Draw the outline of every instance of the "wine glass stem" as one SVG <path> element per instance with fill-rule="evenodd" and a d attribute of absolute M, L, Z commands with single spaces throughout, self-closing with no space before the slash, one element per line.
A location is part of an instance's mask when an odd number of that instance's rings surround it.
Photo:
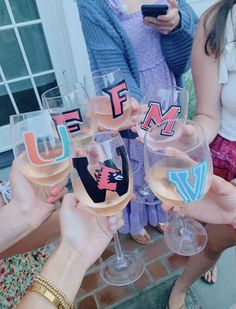
<path fill-rule="evenodd" d="M 184 216 L 182 215 L 180 215 L 181 225 L 182 225 L 182 229 L 187 229 L 186 224 L 184 218 Z"/>
<path fill-rule="evenodd" d="M 127 268 L 127 263 L 124 257 L 121 247 L 118 235 L 118 232 L 115 232 L 114 234 L 114 238 L 116 253 L 117 261 L 116 266 L 115 266 L 117 270 L 122 270 L 126 268 Z"/>
<path fill-rule="evenodd" d="M 187 229 L 186 224 L 184 217 L 185 215 L 185 211 L 183 207 L 182 208 L 181 206 L 179 215 L 182 227 L 182 229 Z"/>
<path fill-rule="evenodd" d="M 184 208 L 181 208 L 179 217 L 180 217 L 181 226 L 180 230 L 180 234 L 183 238 L 183 239 L 187 240 L 191 240 L 193 238 L 193 234 L 191 230 L 188 227 L 186 223 L 186 221 L 184 217 L 185 216 L 185 212 Z"/>
<path fill-rule="evenodd" d="M 121 247 L 121 245 L 119 239 L 118 233 L 117 230 L 114 234 L 114 240 L 115 244 L 116 254 L 118 260 L 123 260 L 124 258 L 123 253 Z"/>

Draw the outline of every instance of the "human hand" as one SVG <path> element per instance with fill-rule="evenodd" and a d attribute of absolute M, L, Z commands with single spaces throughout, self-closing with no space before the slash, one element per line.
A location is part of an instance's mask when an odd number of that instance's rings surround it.
<path fill-rule="evenodd" d="M 217 176 L 213 175 L 210 189 L 203 199 L 195 203 L 187 205 L 185 208 L 185 215 L 207 223 L 216 224 L 232 224 L 234 227 L 236 224 L 236 207 L 235 209 L 236 201 L 236 190 L 235 186 L 221 178 Z M 177 206 L 173 207 L 162 203 L 162 208 L 169 213 L 174 214 L 181 212 Z"/>
<path fill-rule="evenodd" d="M 145 17 L 144 20 L 144 24 L 154 27 L 161 33 L 165 35 L 166 35 L 175 29 L 178 25 L 180 21 L 180 15 L 178 9 L 178 4 L 176 0 L 169 0 L 169 7 L 166 15 L 159 15 L 157 18 L 153 17 Z"/>
<path fill-rule="evenodd" d="M 66 194 L 63 200 L 62 206 L 59 213 L 60 218 L 61 230 L 62 245 L 76 251 L 80 255 L 83 266 L 87 269 L 99 258 L 111 240 L 115 231 L 123 225 L 122 213 L 118 214 L 119 215 L 109 217 L 97 216 L 90 212 L 83 206 L 79 202 L 74 194 Z"/>
<path fill-rule="evenodd" d="M 132 120 L 133 126 L 130 128 L 132 132 L 137 134 L 137 132 L 139 136 L 135 138 L 138 143 L 143 143 L 143 138 L 146 132 L 142 129 L 140 128 L 141 124 L 141 122 L 143 122 L 145 118 L 146 114 L 148 110 L 148 105 L 141 102 L 139 105 L 137 112 L 132 116 Z M 142 133 L 144 134 L 141 134 Z"/>
<path fill-rule="evenodd" d="M 58 184 L 53 187 L 45 187 L 36 185 L 32 183 L 21 173 L 18 162 L 14 159 L 12 166 L 9 178 L 11 184 L 12 190 L 12 202 L 17 205 L 17 210 L 19 210 L 19 213 L 24 216 L 30 225 L 34 229 L 38 227 L 42 223 L 49 218 L 51 214 L 56 208 L 54 203 L 60 200 L 68 190 L 65 186 L 68 180 L 66 180 Z"/>
<path fill-rule="evenodd" d="M 127 102 L 130 106 L 129 109 L 130 107 L 129 121 L 124 125 L 118 129 L 120 130 L 118 131 L 128 130 L 135 126 L 135 120 L 134 116 L 138 113 L 139 108 L 139 104 L 135 98 L 131 97 L 129 97 Z M 102 126 L 100 124 L 98 127 L 98 131 L 102 132 L 107 129 Z M 119 132 L 116 130 L 115 130 L 111 130 L 115 133 Z"/>

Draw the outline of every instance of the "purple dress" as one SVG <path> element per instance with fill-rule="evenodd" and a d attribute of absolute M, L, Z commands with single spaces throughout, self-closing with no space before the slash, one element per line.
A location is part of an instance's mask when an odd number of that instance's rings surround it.
<path fill-rule="evenodd" d="M 154 28 L 144 25 L 141 11 L 129 14 L 123 13 L 121 9 L 122 0 L 107 0 L 109 4 L 118 18 L 121 24 L 128 36 L 134 49 L 140 75 L 140 88 L 144 94 L 149 84 L 154 83 L 169 86 L 175 85 L 175 81 L 174 74 L 169 70 L 162 52 L 160 42 L 160 33 Z M 167 216 L 160 206 L 160 201 L 158 201 L 156 205 L 146 205 L 133 200 L 124 210 L 124 217 L 125 225 L 120 230 L 121 233 L 130 233 L 134 235 L 138 234 L 142 228 L 148 225 L 155 226 L 159 223 L 163 223 L 167 221 Z M 141 168 L 134 174 L 134 185 L 138 187 L 144 184 L 144 178 L 145 174 L 144 169 L 144 153 L 143 144 L 139 144 L 134 140 L 130 140 L 124 139 L 131 160 L 137 160 L 139 163 Z M 163 108 L 166 109 L 167 105 Z"/>

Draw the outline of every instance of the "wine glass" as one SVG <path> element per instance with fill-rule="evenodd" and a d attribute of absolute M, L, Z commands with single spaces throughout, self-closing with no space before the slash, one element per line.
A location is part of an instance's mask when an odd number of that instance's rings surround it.
<path fill-rule="evenodd" d="M 71 178 L 74 191 L 84 206 L 90 211 L 101 216 L 110 216 L 119 212 L 127 205 L 131 198 L 133 191 L 133 178 L 128 157 L 121 137 L 118 133 L 114 133 L 108 132 L 97 133 L 95 137 L 95 143 L 85 146 L 82 151 L 78 151 L 75 157 L 72 158 L 72 166 Z M 142 274 L 144 270 L 144 262 L 141 254 L 137 252 L 122 252 L 117 231 L 114 236 L 116 250 L 116 254 L 104 262 L 101 269 L 101 274 L 104 281 L 111 285 L 115 285 L 120 286 L 129 284 L 137 280 Z"/>
<path fill-rule="evenodd" d="M 23 174 L 33 183 L 43 186 L 53 186 L 67 178 L 70 171 L 71 145 L 70 138 L 63 120 L 60 121 L 60 125 L 56 126 L 50 114 L 46 109 L 32 112 L 14 115 L 10 116 L 11 131 L 13 148 L 15 158 L 20 163 L 19 166 Z"/>
<path fill-rule="evenodd" d="M 95 116 L 100 126 L 107 129 L 113 130 L 122 130 L 126 126 L 131 126 L 131 106 L 134 102 L 137 103 L 137 101 L 129 95 L 128 87 L 125 81 L 122 73 L 119 68 L 110 68 L 106 69 L 101 69 L 84 75 L 84 87 L 88 97 L 89 97 L 89 103 L 95 111 Z M 139 162 L 133 158 L 134 159 L 130 159 L 132 170 L 134 173 L 138 171 L 140 167 Z M 128 138 L 135 138 L 136 134 L 132 133 L 130 129 L 126 131 Z M 121 131 L 121 135 L 124 137 L 123 132 Z"/>
<path fill-rule="evenodd" d="M 70 134 L 74 148 L 81 147 L 93 141 L 93 137 L 97 129 L 97 123 L 94 117 L 94 113 L 88 104 L 86 103 L 88 99 L 82 85 L 78 83 L 72 84 L 63 84 L 48 90 L 41 95 L 42 101 L 44 109 L 49 109 L 53 119 L 59 125 L 61 120 L 64 120 Z"/>
<path fill-rule="evenodd" d="M 198 124 L 188 120 L 186 125 L 178 120 L 169 120 L 160 126 L 153 127 L 147 132 L 144 138 L 145 148 L 145 169 L 149 186 L 157 197 L 163 202 L 171 206 L 180 207 L 181 211 L 181 215 L 169 223 L 168 227 L 164 234 L 164 238 L 168 247 L 173 251 L 181 255 L 190 256 L 201 252 L 205 247 L 207 240 L 207 234 L 203 226 L 198 222 L 190 218 L 184 218 L 184 208 L 190 204 L 202 199 L 210 187 L 213 170 L 211 156 L 207 142 L 205 138 L 203 130 Z"/>
<path fill-rule="evenodd" d="M 119 68 L 112 68 L 108 69 L 103 69 L 91 72 L 91 73 L 84 76 L 84 84 L 85 90 L 89 99 L 90 104 L 94 110 L 95 114 L 98 124 L 104 128 L 114 130 L 118 130 L 129 123 L 130 119 L 131 107 L 129 94 L 127 85 L 125 81 Z"/>
<path fill-rule="evenodd" d="M 184 123 L 187 121 L 189 106 L 189 95 L 188 91 L 182 88 L 171 86 L 158 86 L 152 82 L 149 86 L 143 98 L 143 105 L 139 108 L 139 112 L 137 116 L 137 125 L 136 123 L 137 132 L 142 141 L 143 141 L 146 132 L 154 126 L 161 126 L 165 121 L 174 119 L 178 119 Z M 143 184 L 145 185 L 135 187 L 135 193 L 137 201 L 147 204 L 152 205 L 157 203 L 157 199 L 151 190 L 147 183 Z"/>

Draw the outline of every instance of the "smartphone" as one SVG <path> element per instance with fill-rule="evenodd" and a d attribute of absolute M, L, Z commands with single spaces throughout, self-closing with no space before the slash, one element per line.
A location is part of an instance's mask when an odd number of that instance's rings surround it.
<path fill-rule="evenodd" d="M 153 4 L 151 5 L 142 5 L 141 8 L 142 13 L 143 17 L 155 17 L 155 18 L 159 16 L 160 15 L 166 15 L 168 10 L 168 5 L 164 4 Z"/>

